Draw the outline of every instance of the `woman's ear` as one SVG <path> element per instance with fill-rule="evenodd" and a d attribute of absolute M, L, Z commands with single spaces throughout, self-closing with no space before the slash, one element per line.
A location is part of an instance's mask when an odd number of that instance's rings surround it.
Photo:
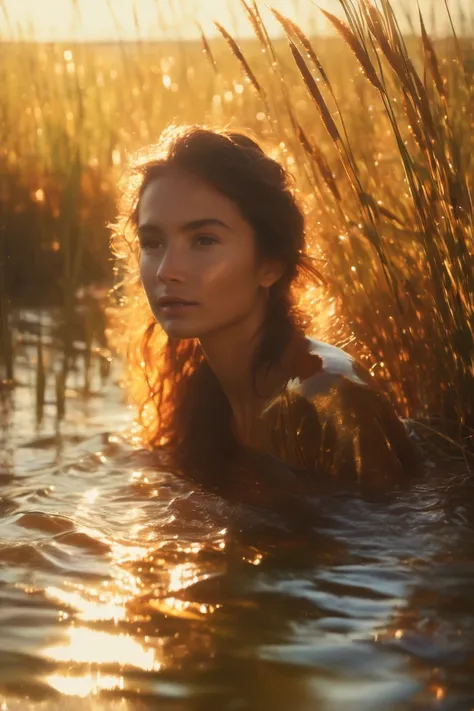
<path fill-rule="evenodd" d="M 260 287 L 268 288 L 274 285 L 282 276 L 285 270 L 284 264 L 279 260 L 266 260 L 262 265 L 260 269 Z"/>

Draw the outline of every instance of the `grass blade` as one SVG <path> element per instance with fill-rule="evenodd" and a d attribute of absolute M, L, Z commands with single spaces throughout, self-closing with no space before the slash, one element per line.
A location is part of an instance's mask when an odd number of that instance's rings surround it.
<path fill-rule="evenodd" d="M 338 129 L 330 113 L 326 103 L 319 89 L 315 80 L 307 66 L 303 57 L 293 41 L 289 39 L 290 48 L 296 64 L 303 78 L 305 84 L 317 107 L 324 125 L 333 141 L 339 142 L 341 139 Z"/>

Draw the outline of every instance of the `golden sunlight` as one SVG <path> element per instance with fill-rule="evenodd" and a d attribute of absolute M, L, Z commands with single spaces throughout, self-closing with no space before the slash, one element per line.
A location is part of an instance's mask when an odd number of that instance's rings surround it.
<path fill-rule="evenodd" d="M 214 33 L 213 23 L 214 19 L 228 26 L 231 31 L 238 34 L 252 34 L 240 4 L 232 1 L 225 2 L 186 0 L 158 4 L 155 0 L 123 0 L 119 3 L 106 0 L 45 0 L 39 3 L 33 0 L 6 0 L 5 5 L 11 23 L 31 27 L 36 40 L 107 40 L 119 38 L 134 39 L 138 36 L 144 39 L 161 39 L 179 36 L 185 39 L 199 36 L 196 22 L 201 23 L 207 33 Z M 293 0 L 274 0 L 271 4 L 281 12 L 295 18 L 315 13 L 310 3 Z M 336 8 L 336 0 L 325 0 L 324 5 Z"/>
<path fill-rule="evenodd" d="M 177 0 L 173 2 L 159 3 L 154 0 L 123 0 L 116 2 L 109 0 L 41 0 L 3 0 L 4 14 L 0 13 L 0 31 L 2 36 L 49 41 L 92 41 L 120 39 L 184 39 L 197 38 L 199 34 L 197 22 L 201 24 L 207 35 L 216 34 L 213 21 L 217 20 L 236 36 L 254 36 L 240 2 L 230 0 L 219 2 L 215 0 Z M 328 24 L 311 0 L 273 0 L 267 4 L 260 3 L 260 10 L 270 32 L 277 32 L 277 25 L 266 5 L 271 6 L 315 32 L 327 32 Z M 440 8 L 437 14 L 437 31 L 443 31 L 445 16 L 443 0 L 420 0 L 420 7 L 429 19 L 431 8 Z M 337 0 L 321 0 L 317 5 L 332 12 L 337 12 L 339 5 Z M 461 0 L 453 10 L 456 15 L 462 7 L 467 15 L 469 0 Z M 393 5 L 399 7 L 401 17 L 408 3 L 401 0 Z"/>
<path fill-rule="evenodd" d="M 50 587 L 46 589 L 45 593 L 49 598 L 61 603 L 67 608 L 76 610 L 74 616 L 86 621 L 91 621 L 108 620 L 112 619 L 116 621 L 125 619 L 125 605 L 128 598 L 120 595 L 114 594 L 107 595 L 106 590 L 87 590 L 87 599 L 85 590 L 65 590 Z M 63 617 L 68 615 L 64 612 Z"/>
<path fill-rule="evenodd" d="M 45 681 L 54 689 L 66 696 L 76 696 L 84 698 L 90 695 L 97 695 L 100 691 L 119 689 L 123 689 L 123 676 L 104 675 L 99 671 L 85 676 L 73 676 L 57 674 L 46 676 Z"/>
<path fill-rule="evenodd" d="M 68 632 L 69 639 L 65 643 L 52 646 L 43 650 L 44 657 L 59 662 L 64 662 L 96 664 L 116 664 L 138 668 L 147 671 L 158 670 L 162 664 L 156 660 L 156 649 L 145 647 L 128 635 L 122 634 L 113 634 L 86 628 L 71 627 Z"/>
<path fill-rule="evenodd" d="M 170 578 L 169 591 L 176 591 L 188 587 L 193 584 L 208 577 L 207 575 L 198 575 L 196 567 L 192 562 L 178 565 L 171 569 L 169 573 Z"/>

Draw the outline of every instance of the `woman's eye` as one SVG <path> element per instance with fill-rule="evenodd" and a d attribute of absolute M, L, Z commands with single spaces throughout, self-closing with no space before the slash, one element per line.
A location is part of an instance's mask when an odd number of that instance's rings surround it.
<path fill-rule="evenodd" d="M 196 238 L 196 242 L 201 245 L 206 246 L 213 244 L 217 244 L 218 240 L 214 237 L 210 235 L 198 235 Z"/>
<path fill-rule="evenodd" d="M 161 240 L 154 238 L 146 238 L 142 240 L 141 240 L 140 244 L 142 249 L 151 249 L 160 248 L 163 244 Z"/>

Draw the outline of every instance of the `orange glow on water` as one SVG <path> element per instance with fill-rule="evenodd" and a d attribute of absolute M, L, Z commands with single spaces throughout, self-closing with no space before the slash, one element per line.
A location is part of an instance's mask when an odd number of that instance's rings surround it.
<path fill-rule="evenodd" d="M 116 664 L 134 667 L 149 671 L 159 669 L 161 664 L 155 659 L 155 650 L 148 649 L 128 635 L 122 634 L 117 635 L 91 629 L 71 627 L 68 631 L 68 639 L 66 644 L 55 645 L 45 649 L 43 653 L 46 658 L 59 662 L 65 662 L 99 664 Z"/>
<path fill-rule="evenodd" d="M 99 671 L 85 676 L 75 676 L 55 674 L 47 676 L 45 680 L 51 687 L 66 696 L 76 696 L 84 698 L 90 695 L 96 695 L 100 692 L 106 690 L 123 689 L 123 676 L 104 675 Z"/>

